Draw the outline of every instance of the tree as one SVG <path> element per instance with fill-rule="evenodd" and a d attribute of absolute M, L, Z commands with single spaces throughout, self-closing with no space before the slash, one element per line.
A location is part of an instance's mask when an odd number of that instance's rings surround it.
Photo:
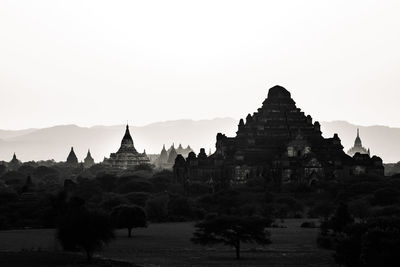
<path fill-rule="evenodd" d="M 374 198 L 373 200 L 374 204 L 380 205 L 383 206 L 387 205 L 391 205 L 399 203 L 400 197 L 399 199 L 400 191 L 394 188 L 386 187 L 385 188 L 379 189 L 374 192 Z"/>
<path fill-rule="evenodd" d="M 117 228 L 127 228 L 128 230 L 128 237 L 132 237 L 132 229 L 134 228 L 143 227 L 147 227 L 147 221 L 146 214 L 143 208 L 137 206 L 132 205 L 134 206 L 121 205 L 123 206 L 116 207 L 112 213 L 112 217 L 115 217 L 116 223 Z"/>
<path fill-rule="evenodd" d="M 332 229 L 336 232 L 343 232 L 346 226 L 353 222 L 354 220 L 348 210 L 348 206 L 344 203 L 340 203 L 329 223 Z"/>
<path fill-rule="evenodd" d="M 179 196 L 172 196 L 171 198 L 170 196 L 170 200 L 168 203 L 168 214 L 170 219 L 177 220 L 179 221 L 191 218 L 193 214 L 193 209 L 192 205 L 189 200 L 185 197 Z"/>
<path fill-rule="evenodd" d="M 236 259 L 240 259 L 240 252 L 241 242 L 248 243 L 255 243 L 263 245 L 271 244 L 270 238 L 270 233 L 265 229 L 268 225 L 268 221 L 260 217 L 253 216 L 249 217 L 242 217 L 226 215 L 219 216 L 217 215 L 208 215 L 205 220 L 195 225 L 196 229 L 191 240 L 193 243 L 204 245 L 211 245 L 221 243 L 235 248 L 236 252 Z"/>
<path fill-rule="evenodd" d="M 379 218 L 372 218 L 365 222 L 352 224 L 346 228 L 344 234 L 340 235 L 336 240 L 334 257 L 336 262 L 348 266 L 400 266 L 400 258 L 397 256 L 400 249 L 400 218 L 396 217 L 381 217 Z"/>
<path fill-rule="evenodd" d="M 164 194 L 165 195 L 157 195 L 147 201 L 145 209 L 147 214 L 150 221 L 155 222 L 161 222 L 166 220 L 168 216 L 168 208 L 169 196 Z"/>
<path fill-rule="evenodd" d="M 110 242 L 114 237 L 112 225 L 109 217 L 105 214 L 93 211 L 89 211 L 82 207 L 71 209 L 65 216 L 63 216 L 58 224 L 57 237 L 59 239 L 64 250 L 72 250 L 81 249 L 85 251 L 89 262 L 91 262 L 94 251 L 99 250 L 106 244 Z"/>

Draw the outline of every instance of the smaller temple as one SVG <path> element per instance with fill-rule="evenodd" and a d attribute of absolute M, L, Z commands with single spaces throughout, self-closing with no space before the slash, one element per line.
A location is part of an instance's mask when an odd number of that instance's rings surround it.
<path fill-rule="evenodd" d="M 85 168 L 89 168 L 95 164 L 94 160 L 91 155 L 90 150 L 88 150 L 86 158 L 84 160 L 84 166 Z"/>
<path fill-rule="evenodd" d="M 166 164 L 168 160 L 168 153 L 166 149 L 165 150 L 165 146 L 164 144 L 159 157 L 158 159 L 158 162 L 161 164 Z"/>
<path fill-rule="evenodd" d="M 76 165 L 78 164 L 78 160 L 73 148 L 72 146 L 71 149 L 66 161 L 67 164 L 70 165 Z"/>
<path fill-rule="evenodd" d="M 116 169 L 127 169 L 139 166 L 145 164 L 150 164 L 150 161 L 145 152 L 144 153 L 140 153 L 135 149 L 132 137 L 131 137 L 128 124 L 126 126 L 126 130 L 119 149 L 116 153 L 111 153 L 109 159 L 104 159 L 104 164 Z"/>
<path fill-rule="evenodd" d="M 178 155 L 176 150 L 175 149 L 173 145 L 170 149 L 168 158 L 167 163 L 170 164 L 174 164 L 175 160 L 175 159 L 177 156 Z"/>
<path fill-rule="evenodd" d="M 182 156 L 186 158 L 187 157 L 189 153 L 193 151 L 189 145 L 185 148 L 184 149 L 180 143 L 177 149 L 176 147 L 176 152 L 177 154 L 181 154 Z"/>
<path fill-rule="evenodd" d="M 155 163 L 156 166 L 163 169 L 172 169 L 173 166 L 175 162 L 177 155 L 181 155 L 185 158 L 187 158 L 189 154 L 189 153 L 193 151 L 189 144 L 185 149 L 180 143 L 176 149 L 174 144 L 174 142 L 168 150 L 167 151 L 164 144 L 163 147 L 159 156 L 156 160 Z"/>
<path fill-rule="evenodd" d="M 11 170 L 17 170 L 21 165 L 22 164 L 20 160 L 18 160 L 15 153 L 14 152 L 13 157 L 9 163 L 8 164 L 8 169 Z"/>
<path fill-rule="evenodd" d="M 348 150 L 347 154 L 351 156 L 352 157 L 357 153 L 363 154 L 367 154 L 370 155 L 370 150 L 363 147 L 361 139 L 359 135 L 359 129 L 357 129 L 357 136 L 354 143 L 354 146 Z"/>

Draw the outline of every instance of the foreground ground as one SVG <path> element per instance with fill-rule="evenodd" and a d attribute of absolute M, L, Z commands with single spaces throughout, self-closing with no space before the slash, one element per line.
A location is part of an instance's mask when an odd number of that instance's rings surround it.
<path fill-rule="evenodd" d="M 233 249 L 224 246 L 204 247 L 192 244 L 189 240 L 194 230 L 193 223 L 175 223 L 153 224 L 147 228 L 135 230 L 133 239 L 126 237 L 126 231 L 118 230 L 116 234 L 117 238 L 110 245 L 96 256 L 103 258 L 129 262 L 144 266 L 210 266 L 214 265 L 225 266 L 336 266 L 332 259 L 331 252 L 317 248 L 315 240 L 318 230 L 299 228 L 303 219 L 294 219 L 285 221 L 286 228 L 276 228 L 270 229 L 273 244 L 265 247 L 250 244 L 243 246 L 242 259 L 236 262 Z M 10 251 L 17 252 L 24 251 L 24 255 L 36 255 L 42 251 L 60 251 L 60 247 L 54 237 L 54 230 L 50 229 L 42 230 L 21 230 L 0 232 L 0 251 Z M 13 253 L 5 254 L 4 252 L 0 254 L 0 266 L 7 266 L 3 260 L 6 256 L 11 261 L 12 255 L 22 255 Z M 108 266 L 118 266 L 123 263 L 108 263 L 98 265 Z M 38 264 L 33 266 L 51 266 Z"/>

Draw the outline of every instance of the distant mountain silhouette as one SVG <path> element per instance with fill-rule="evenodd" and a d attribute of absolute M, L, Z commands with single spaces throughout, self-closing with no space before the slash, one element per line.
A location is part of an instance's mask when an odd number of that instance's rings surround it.
<path fill-rule="evenodd" d="M 83 161 L 89 148 L 96 162 L 102 161 L 104 157 L 108 157 L 110 153 L 118 149 L 125 130 L 125 125 L 105 126 L 81 127 L 74 125 L 61 125 L 48 128 L 13 131 L 0 130 L 0 160 L 10 161 L 14 152 L 21 161 L 54 159 L 58 161 L 65 161 L 72 145 L 79 161 Z M 144 148 L 148 154 L 160 153 L 163 143 L 168 148 L 173 142 L 177 147 L 180 143 L 185 147 L 189 144 L 198 154 L 199 148 L 204 147 L 208 153 L 209 149 L 215 150 L 216 133 L 221 132 L 233 137 L 237 129 L 238 120 L 231 118 L 217 118 L 210 120 L 180 120 L 159 122 L 140 127 L 130 126 L 132 135 L 136 149 L 142 153 Z M 360 127 L 360 135 L 364 146 L 371 148 L 371 153 L 381 156 L 385 162 L 400 162 L 400 128 L 392 128 L 384 126 L 371 126 L 367 127 L 354 125 L 343 121 L 335 121 L 333 122 L 321 122 L 321 129 L 325 137 L 331 137 L 335 133 L 339 134 L 346 152 L 353 145 L 356 134 L 356 129 Z"/>

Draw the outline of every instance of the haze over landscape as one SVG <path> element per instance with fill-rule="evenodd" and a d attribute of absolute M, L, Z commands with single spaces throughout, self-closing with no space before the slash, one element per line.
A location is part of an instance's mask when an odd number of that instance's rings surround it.
<path fill-rule="evenodd" d="M 0 130 L 0 160 L 10 161 L 14 151 L 20 159 L 24 161 L 53 159 L 57 161 L 65 161 L 71 146 L 73 146 L 79 159 L 83 160 L 89 148 L 96 162 L 102 161 L 106 157 L 117 149 L 124 132 L 125 125 L 82 127 L 74 125 L 60 125 L 54 127 L 39 129 L 32 129 L 17 131 L 8 131 Z M 205 148 L 207 153 L 215 151 L 216 133 L 220 132 L 235 137 L 238 121 L 232 118 L 217 118 L 210 120 L 180 120 L 159 122 L 143 126 L 130 126 L 136 149 L 141 152 L 145 149 L 147 154 L 159 154 L 164 143 L 167 149 L 174 143 L 176 148 L 180 143 L 185 148 L 188 144 L 198 153 L 200 148 Z M 387 163 L 400 161 L 400 143 L 396 140 L 400 140 L 400 129 L 381 126 L 372 126 L 368 127 L 358 126 L 342 121 L 335 121 L 331 122 L 321 122 L 322 130 L 324 137 L 332 137 L 334 133 L 338 133 L 346 152 L 353 145 L 356 134 L 356 129 L 359 128 L 364 147 L 370 148 L 373 155 L 378 155 Z"/>
<path fill-rule="evenodd" d="M 307 1 L 307 5 L 300 1 L 202 1 L 198 3 L 183 1 L 67 1 L 0 1 L 0 99 L 4 100 L 0 106 L 0 123 L 0 129 L 42 128 L 65 124 L 73 124 L 84 126 L 120 124 L 128 119 L 131 124 L 142 126 L 155 122 L 188 118 L 196 120 L 224 117 L 240 118 L 253 111 L 265 97 L 268 89 L 278 83 L 289 90 L 300 107 L 320 121 L 346 120 L 356 125 L 385 125 L 400 128 L 398 113 L 400 54 L 400 40 L 399 1 Z"/>

